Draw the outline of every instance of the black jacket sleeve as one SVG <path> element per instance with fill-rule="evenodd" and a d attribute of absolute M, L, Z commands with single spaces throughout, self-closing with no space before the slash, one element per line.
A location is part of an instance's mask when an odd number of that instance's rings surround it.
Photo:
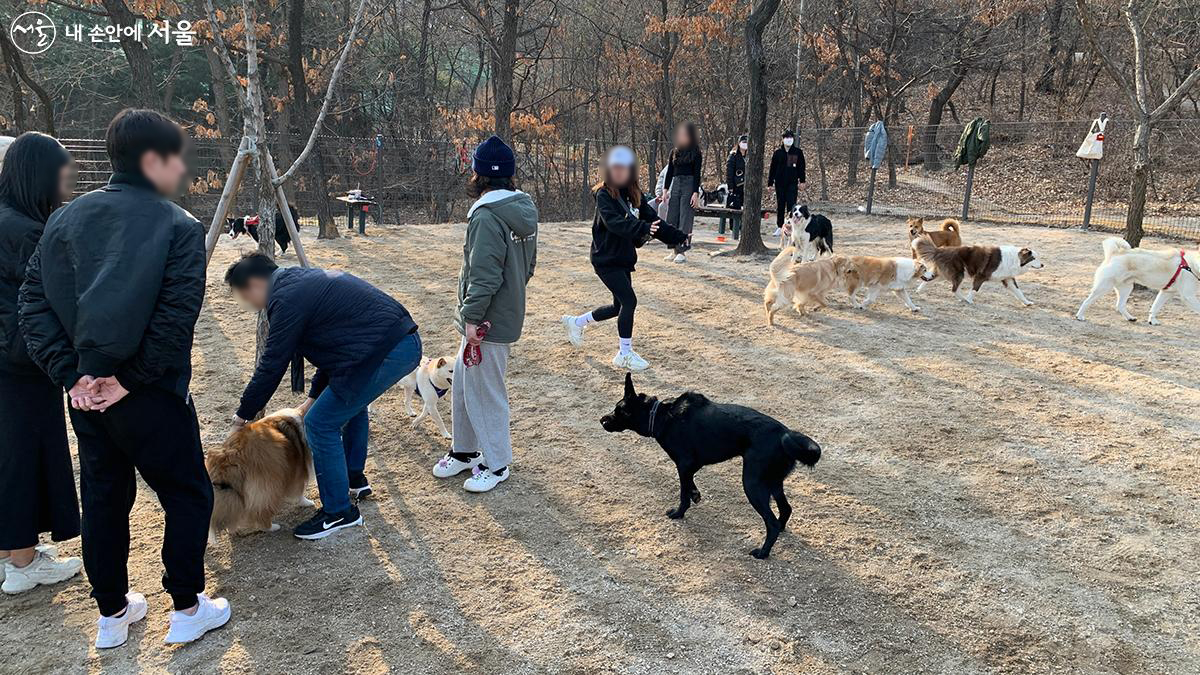
<path fill-rule="evenodd" d="M 694 193 L 700 193 L 701 189 L 701 180 L 702 176 L 703 160 L 701 151 L 697 147 L 695 157 L 692 167 Z"/>
<path fill-rule="evenodd" d="M 661 220 L 656 210 L 652 207 L 648 198 L 643 194 L 641 203 L 639 206 L 639 218 L 644 221 L 649 223 L 653 223 Z"/>
<path fill-rule="evenodd" d="M 730 153 L 727 159 L 726 165 L 725 180 L 728 189 L 732 190 L 737 186 L 736 175 L 736 160 L 735 153 Z"/>
<path fill-rule="evenodd" d="M 597 211 L 604 226 L 607 230 L 619 236 L 636 241 L 642 240 L 649 235 L 649 229 L 650 223 L 644 221 L 633 215 L 622 200 L 615 198 L 605 189 L 601 189 L 596 192 Z"/>
<path fill-rule="evenodd" d="M 781 159 L 785 159 L 785 157 L 781 157 L 781 149 L 776 149 L 773 154 L 770 165 L 767 184 L 768 187 L 773 187 L 781 169 Z"/>
<path fill-rule="evenodd" d="M 126 389 L 133 390 L 156 382 L 173 366 L 187 360 L 192 347 L 192 330 L 199 316 L 205 291 L 206 255 L 203 232 L 199 223 L 192 222 L 179 225 L 168 252 L 158 298 L 136 353 L 132 358 L 121 365 L 116 374 L 118 380 Z"/>
<path fill-rule="evenodd" d="M 292 359 L 307 322 L 307 313 L 297 310 L 304 305 L 300 303 L 289 303 L 285 294 L 279 292 L 280 297 L 273 298 L 268 309 L 269 323 L 267 343 L 252 377 L 243 393 L 237 413 L 238 417 L 249 420 L 263 410 L 276 390 Z M 317 379 L 322 378 L 319 370 L 314 380 L 314 388 Z"/>
<path fill-rule="evenodd" d="M 664 190 L 669 191 L 671 187 L 671 183 L 675 174 L 674 157 L 674 151 L 668 156 L 667 165 L 667 169 L 663 183 L 664 187 Z"/>
<path fill-rule="evenodd" d="M 806 183 L 806 162 L 804 154 L 801 149 L 797 148 L 797 151 L 799 155 L 797 167 L 798 181 L 800 183 Z"/>
<path fill-rule="evenodd" d="M 19 292 L 19 326 L 31 359 L 57 383 L 68 389 L 73 386 L 81 376 L 77 369 L 78 357 L 66 331 L 47 300 L 42 280 L 40 243 L 30 258 L 26 269 L 25 278 Z"/>

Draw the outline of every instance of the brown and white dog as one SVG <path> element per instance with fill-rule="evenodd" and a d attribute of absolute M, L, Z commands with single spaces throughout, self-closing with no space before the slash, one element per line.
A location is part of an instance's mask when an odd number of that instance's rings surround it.
<path fill-rule="evenodd" d="M 764 310 L 768 325 L 773 327 L 775 312 L 789 304 L 802 316 L 806 314 L 810 305 L 815 304 L 817 308 L 826 307 L 825 294 L 841 284 L 843 276 L 851 269 L 847 256 L 837 255 L 805 263 L 792 263 L 796 253 L 795 247 L 787 247 L 780 252 L 770 265 L 769 272 L 770 277 L 764 292 Z"/>
<path fill-rule="evenodd" d="M 857 308 L 864 309 L 874 301 L 884 288 L 892 290 L 904 303 L 907 308 L 914 312 L 921 311 L 911 298 L 908 291 L 909 285 L 923 269 L 923 265 L 911 258 L 896 257 L 849 256 L 850 270 L 844 275 L 846 288 L 852 304 Z M 860 302 L 855 294 L 860 287 L 867 290 L 866 297 Z"/>
<path fill-rule="evenodd" d="M 438 400 L 451 389 L 454 366 L 457 359 L 453 357 L 439 357 L 437 358 L 424 358 L 419 366 L 400 381 L 404 391 L 404 401 L 406 412 L 411 416 L 416 415 L 412 422 L 414 427 L 426 417 L 431 417 L 444 437 L 451 438 L 451 434 L 447 429 L 438 409 Z M 412 401 L 414 394 L 419 395 L 422 401 L 422 409 L 419 414 L 413 412 Z"/>
<path fill-rule="evenodd" d="M 1077 320 L 1083 321 L 1087 308 L 1100 297 L 1113 290 L 1118 293 L 1117 310 L 1127 321 L 1137 321 L 1127 310 L 1126 304 L 1135 283 L 1160 290 L 1149 312 L 1149 324 L 1158 325 L 1157 315 L 1171 295 L 1175 294 L 1194 311 L 1200 313 L 1200 302 L 1197 292 L 1200 287 L 1200 247 L 1192 251 L 1176 250 L 1167 251 L 1132 248 L 1123 238 L 1111 237 L 1103 241 L 1104 260 L 1095 272 L 1091 293 L 1082 303 L 1076 315 Z"/>
<path fill-rule="evenodd" d="M 962 246 L 936 247 L 927 235 L 912 241 L 913 250 L 926 269 L 921 276 L 922 280 L 928 282 L 940 275 L 949 278 L 954 294 L 968 304 L 973 304 L 975 292 L 988 280 L 999 281 L 1025 306 L 1033 305 L 1032 301 L 1027 299 L 1017 284 L 1016 277 L 1028 269 L 1040 269 L 1044 265 L 1032 249 L 1013 246 Z M 973 287 L 966 294 L 960 294 L 959 287 L 965 277 L 971 277 Z"/>
<path fill-rule="evenodd" d="M 284 409 L 258 420 L 248 423 L 231 434 L 220 448 L 208 454 L 205 464 L 214 488 L 214 503 L 210 526 L 210 542 L 215 540 L 216 533 L 227 530 L 235 534 L 245 534 L 257 531 L 275 531 L 280 527 L 271 521 L 284 507 L 292 505 L 312 506 L 313 502 L 304 496 L 305 487 L 313 474 L 311 452 L 306 442 L 302 415 L 297 409 Z"/>

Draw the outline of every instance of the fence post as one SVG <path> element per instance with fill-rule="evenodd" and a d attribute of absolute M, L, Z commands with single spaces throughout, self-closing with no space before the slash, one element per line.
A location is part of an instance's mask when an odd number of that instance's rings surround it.
<path fill-rule="evenodd" d="M 872 165 L 866 198 L 865 214 L 869 215 L 872 213 L 873 197 L 875 189 L 877 172 L 877 168 Z"/>
<path fill-rule="evenodd" d="M 965 221 L 969 219 L 968 216 L 970 199 L 972 191 L 975 168 L 975 163 L 973 160 L 969 165 L 965 188 L 961 215 L 961 219 Z"/>
<path fill-rule="evenodd" d="M 1088 161 L 1090 162 L 1090 173 L 1082 227 L 1085 230 L 1089 230 L 1099 167 L 1101 160 L 1093 159 Z M 1099 118 L 1103 123 L 1107 117 L 1106 113 L 1101 112 Z"/>
<path fill-rule="evenodd" d="M 374 141 L 376 158 L 375 175 L 375 191 L 378 196 L 376 208 L 375 219 L 377 224 L 382 225 L 384 216 L 383 212 L 384 196 L 382 187 L 383 183 L 383 134 L 376 134 Z"/>

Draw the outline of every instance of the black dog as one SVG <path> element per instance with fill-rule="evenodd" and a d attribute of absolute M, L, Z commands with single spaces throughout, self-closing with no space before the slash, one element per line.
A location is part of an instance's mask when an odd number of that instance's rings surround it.
<path fill-rule="evenodd" d="M 673 400 L 664 401 L 635 392 L 631 375 L 627 373 L 623 398 L 612 413 L 601 418 L 601 424 L 607 432 L 634 431 L 640 435 L 654 438 L 677 466 L 680 482 L 680 505 L 666 513 L 672 519 L 683 518 L 691 503 L 701 501 L 701 495 L 692 479 L 701 467 L 725 461 L 739 455 L 743 457 L 743 487 L 748 500 L 766 523 L 766 538 L 762 546 L 749 552 L 756 558 L 765 559 L 793 512 L 784 494 L 783 482 L 798 461 L 810 467 L 816 464 L 822 454 L 819 445 L 804 434 L 790 430 L 777 420 L 745 406 L 714 403 L 698 392 L 687 392 Z M 772 511 L 769 502 L 773 496 L 779 509 L 779 518 Z"/>
<path fill-rule="evenodd" d="M 259 240 L 258 227 L 257 223 L 246 224 L 246 217 L 240 218 L 227 218 L 227 232 L 231 238 L 235 239 L 242 234 L 249 234 L 257 243 Z M 286 253 L 288 246 L 292 241 L 281 213 L 277 211 L 274 220 L 274 238 L 283 253 Z M 295 207 L 289 204 L 289 209 L 294 223 L 299 227 L 299 217 Z"/>
<path fill-rule="evenodd" d="M 824 215 L 811 213 L 806 205 L 801 204 L 795 207 L 793 213 L 793 227 L 801 227 L 808 236 L 808 240 L 814 243 L 818 255 L 824 253 L 833 254 L 833 227 L 831 221 Z M 793 239 L 799 240 L 798 236 Z"/>

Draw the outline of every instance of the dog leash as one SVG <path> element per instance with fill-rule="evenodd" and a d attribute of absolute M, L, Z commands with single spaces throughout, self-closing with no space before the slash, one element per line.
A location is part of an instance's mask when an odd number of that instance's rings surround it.
<path fill-rule="evenodd" d="M 1200 280 L 1200 276 L 1189 266 L 1186 260 L 1186 251 L 1181 249 L 1180 254 L 1181 260 L 1175 272 L 1167 284 L 1163 287 L 1163 291 L 1169 290 L 1175 283 L 1182 272 L 1182 271 L 1186 270 L 1199 280 Z"/>
<path fill-rule="evenodd" d="M 656 399 L 651 408 L 648 423 L 648 434 L 650 437 L 654 437 L 654 429 L 657 411 L 658 411 L 661 401 Z"/>

